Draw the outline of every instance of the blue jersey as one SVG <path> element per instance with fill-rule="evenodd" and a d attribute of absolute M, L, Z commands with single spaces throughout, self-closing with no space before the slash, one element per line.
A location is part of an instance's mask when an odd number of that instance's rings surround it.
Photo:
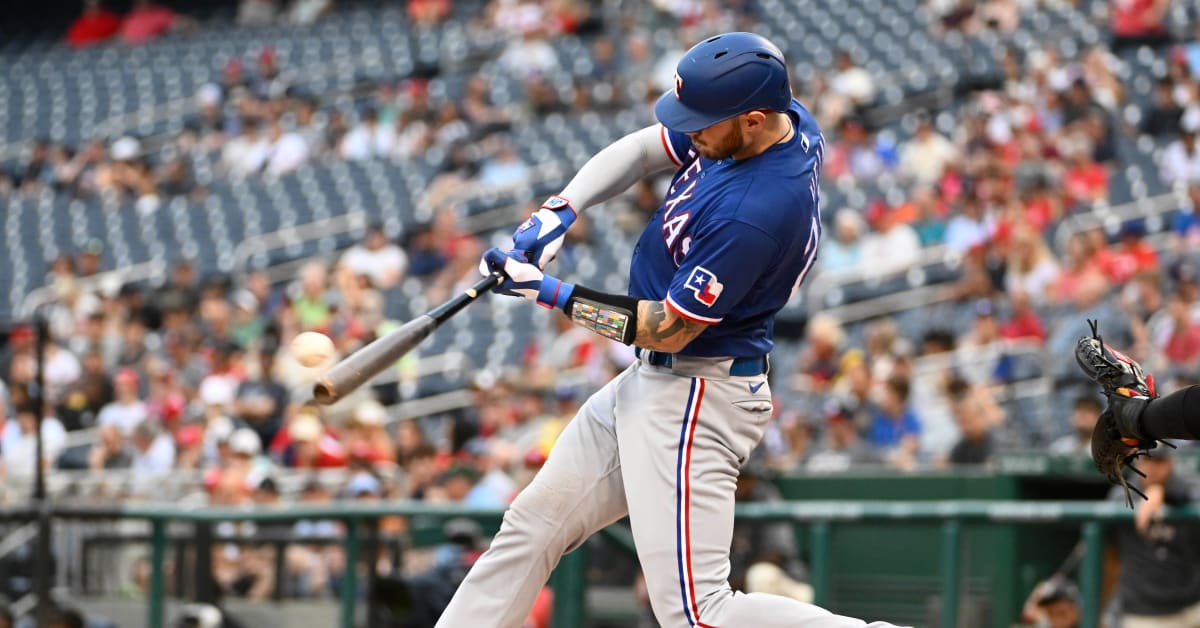
<path fill-rule="evenodd" d="M 795 99 L 788 111 L 796 131 L 793 138 L 747 160 L 711 160 L 698 155 L 687 135 L 662 129 L 663 146 L 679 166 L 664 201 L 639 238 L 630 266 L 630 296 L 650 300 L 664 300 L 669 308 L 686 319 L 710 325 L 679 354 L 700 357 L 752 357 L 767 354 L 773 346 L 773 319 L 811 268 L 816 256 L 820 232 L 818 180 L 825 142 L 811 114 Z"/>

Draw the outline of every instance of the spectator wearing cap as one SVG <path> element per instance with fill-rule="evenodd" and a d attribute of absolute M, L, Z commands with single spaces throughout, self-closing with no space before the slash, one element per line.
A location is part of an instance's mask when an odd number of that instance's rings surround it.
<path fill-rule="evenodd" d="M 175 432 L 175 467 L 179 469 L 196 470 L 203 468 L 205 459 L 204 444 L 204 429 L 202 425 L 196 424 L 189 424 L 179 427 Z"/>
<path fill-rule="evenodd" d="M 1136 500 L 1134 526 L 1114 527 L 1120 567 L 1116 593 L 1123 611 L 1122 626 L 1126 628 L 1169 628 L 1200 625 L 1200 564 L 1195 557 L 1200 551 L 1200 525 L 1190 520 L 1166 521 L 1162 517 L 1164 507 L 1188 504 L 1199 494 L 1196 482 L 1175 472 L 1171 447 L 1162 447 L 1138 463 L 1146 478 L 1132 477 L 1129 482 L 1146 494 L 1147 500 Z M 1113 487 L 1109 500 L 1124 502 L 1126 498 L 1122 487 Z"/>
<path fill-rule="evenodd" d="M 396 452 L 392 441 L 385 429 L 385 423 L 387 419 L 387 411 L 380 403 L 372 399 L 360 401 L 355 407 L 343 435 L 343 443 L 348 453 L 353 457 L 373 465 L 394 463 Z"/>
<path fill-rule="evenodd" d="M 1140 219 L 1123 223 L 1119 233 L 1119 245 L 1113 249 L 1105 259 L 1105 272 L 1111 281 L 1118 284 L 1124 283 L 1139 273 L 1158 270 L 1159 265 L 1158 254 L 1154 247 L 1145 241 L 1145 225 Z"/>
<path fill-rule="evenodd" d="M 826 419 L 824 432 L 819 448 L 804 462 L 804 471 L 812 473 L 842 472 L 861 465 L 881 464 L 882 460 L 878 452 L 863 441 L 850 411 L 838 401 L 831 399 L 826 405 L 823 413 Z"/>
<path fill-rule="evenodd" d="M 1071 420 L 1072 432 L 1056 439 L 1049 445 L 1048 452 L 1055 455 L 1068 456 L 1091 456 L 1091 436 L 1102 410 L 1101 401 L 1093 394 L 1080 394 L 1074 401 Z"/>
<path fill-rule="evenodd" d="M 288 467 L 304 469 L 336 468 L 346 466 L 347 455 L 343 446 L 332 434 L 328 433 L 318 417 L 312 410 L 302 410 L 291 421 L 286 432 L 281 432 L 282 439 L 278 436 L 272 445 L 273 449 L 282 449 L 281 458 L 283 464 Z"/>
<path fill-rule="evenodd" d="M 377 223 L 370 226 L 363 242 L 357 244 L 346 251 L 340 260 L 340 264 L 346 267 L 357 276 L 366 276 L 374 287 L 380 290 L 386 290 L 397 284 L 405 275 L 408 263 L 407 257 L 401 248 L 388 240 L 383 224 Z"/>
<path fill-rule="evenodd" d="M 113 379 L 114 391 L 114 400 L 102 408 L 97 418 L 97 424 L 101 426 L 112 425 L 116 427 L 125 438 L 131 435 L 136 426 L 148 418 L 148 409 L 139 396 L 139 377 L 133 369 L 125 368 L 117 372 Z"/>
<path fill-rule="evenodd" d="M 1078 588 L 1071 582 L 1063 577 L 1057 575 L 1037 585 L 1023 608 L 1023 619 L 1039 628 L 1079 628 L 1081 613 L 1080 608 L 1081 598 Z"/>

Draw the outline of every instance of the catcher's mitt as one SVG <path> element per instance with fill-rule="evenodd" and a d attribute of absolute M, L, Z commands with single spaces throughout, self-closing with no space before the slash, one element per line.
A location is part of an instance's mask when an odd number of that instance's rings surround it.
<path fill-rule="evenodd" d="M 1126 491 L 1127 502 L 1132 506 L 1132 491 L 1146 498 L 1141 491 L 1125 482 L 1123 466 L 1145 477 L 1132 463 L 1137 457 L 1145 455 L 1158 444 L 1155 439 L 1144 436 L 1138 423 L 1143 410 L 1150 400 L 1157 396 L 1152 375 L 1144 375 L 1138 363 L 1105 344 L 1099 334 L 1097 321 L 1088 320 L 1093 335 L 1080 338 L 1075 349 L 1076 360 L 1087 377 L 1101 386 L 1108 400 L 1108 406 L 1100 416 L 1092 433 L 1091 444 L 1093 462 L 1099 471 L 1115 484 L 1121 485 Z"/>

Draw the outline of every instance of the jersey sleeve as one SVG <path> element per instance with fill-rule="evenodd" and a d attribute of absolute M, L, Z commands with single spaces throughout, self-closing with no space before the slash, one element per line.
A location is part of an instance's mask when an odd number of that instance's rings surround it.
<path fill-rule="evenodd" d="M 682 166 L 692 146 L 690 138 L 685 134 L 667 129 L 665 126 L 660 125 L 660 137 L 662 142 L 663 148 L 670 158 L 673 164 L 678 167 Z"/>
<path fill-rule="evenodd" d="M 715 325 L 746 296 L 762 274 L 775 262 L 779 245 L 774 239 L 761 230 L 741 222 L 731 221 L 722 223 L 700 234 L 687 246 L 683 260 L 674 275 L 665 300 L 668 307 L 687 320 Z"/>

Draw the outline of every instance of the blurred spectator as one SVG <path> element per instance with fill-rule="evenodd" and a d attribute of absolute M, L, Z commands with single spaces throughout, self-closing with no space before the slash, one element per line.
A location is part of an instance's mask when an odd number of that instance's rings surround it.
<path fill-rule="evenodd" d="M 330 312 L 329 302 L 326 297 L 328 276 L 326 265 L 319 261 L 311 261 L 302 266 L 298 274 L 299 278 L 298 286 L 300 292 L 293 300 L 292 305 L 302 330 L 310 330 L 324 325 L 329 318 Z"/>
<path fill-rule="evenodd" d="M 885 382 L 877 409 L 873 414 L 868 434 L 870 444 L 884 451 L 886 460 L 892 465 L 902 468 L 911 468 L 915 465 L 921 427 L 917 416 L 908 405 L 908 399 L 910 387 L 908 381 L 899 377 L 891 377 Z"/>
<path fill-rule="evenodd" d="M 863 236 L 861 250 L 861 266 L 874 272 L 887 272 L 909 267 L 919 262 L 921 247 L 919 237 L 911 226 L 900 221 L 895 210 L 884 207 L 878 212 L 878 216 L 873 223 L 874 231 Z"/>
<path fill-rule="evenodd" d="M 480 170 L 479 179 L 481 184 L 491 186 L 510 186 L 522 183 L 529 178 L 529 168 L 519 157 L 509 142 L 503 141 L 499 146 L 495 154 L 484 162 Z"/>
<path fill-rule="evenodd" d="M 272 24 L 276 19 L 279 13 L 279 3 L 275 0 L 240 0 L 235 19 L 236 23 L 241 26 L 263 26 Z"/>
<path fill-rule="evenodd" d="M 377 108 L 369 107 L 363 112 L 360 122 L 356 125 L 343 137 L 338 145 L 338 153 L 342 158 L 350 160 L 366 160 L 390 155 L 396 145 L 396 135 L 394 126 L 379 124 L 379 114 Z"/>
<path fill-rule="evenodd" d="M 1019 292 L 1029 296 L 1036 304 L 1043 304 L 1048 298 L 1048 293 L 1057 281 L 1059 273 L 1059 267 L 1049 248 L 1040 234 L 1028 227 L 1019 227 L 1011 236 L 1008 259 L 1006 264 L 1005 287 L 1012 294 Z"/>
<path fill-rule="evenodd" d="M 174 466 L 175 456 L 175 447 L 172 437 L 152 421 L 143 421 L 134 430 L 130 439 L 132 447 L 132 455 L 131 468 L 135 471 L 151 473 L 167 472 Z"/>
<path fill-rule="evenodd" d="M 387 235 L 381 222 L 369 227 L 364 241 L 348 249 L 341 257 L 340 264 L 348 268 L 356 275 L 368 277 L 373 287 L 382 290 L 389 289 L 403 279 L 408 265 L 408 258 L 400 247 L 388 241 Z"/>
<path fill-rule="evenodd" d="M 885 159 L 886 149 L 877 144 L 873 136 L 868 132 L 863 121 L 855 117 L 846 117 L 840 124 L 839 140 L 833 143 L 823 164 L 823 175 L 834 180 L 846 178 L 859 181 L 868 181 L 892 169 L 894 165 Z"/>
<path fill-rule="evenodd" d="M 333 468 L 346 466 L 347 460 L 346 453 L 342 444 L 326 430 L 317 416 L 306 411 L 300 413 L 292 419 L 285 434 L 287 439 L 283 444 L 281 460 L 284 465 L 295 468 L 307 469 Z M 276 443 L 280 442 L 277 436 Z"/>
<path fill-rule="evenodd" d="M 1165 447 L 1138 463 L 1146 478 L 1133 478 L 1129 481 L 1147 495 L 1147 499 L 1135 501 L 1135 525 L 1114 528 L 1120 565 L 1120 572 L 1115 594 L 1120 601 L 1123 612 L 1122 625 L 1130 628 L 1196 625 L 1200 620 L 1200 566 L 1193 558 L 1200 549 L 1200 527 L 1193 521 L 1164 521 L 1162 517 L 1164 507 L 1193 503 L 1198 493 L 1194 480 L 1185 478 L 1175 471 L 1171 449 Z M 1125 502 L 1125 490 L 1114 486 L 1109 500 Z"/>
<path fill-rule="evenodd" d="M 872 104 L 875 98 L 876 88 L 874 77 L 867 70 L 855 64 L 849 52 L 842 50 L 836 56 L 835 62 L 837 71 L 830 79 L 830 90 L 850 100 L 853 108 L 864 107 Z"/>
<path fill-rule="evenodd" d="M 15 403 L 14 420 L 5 421 L 0 428 L 0 460 L 3 464 L 3 469 L 9 477 L 23 478 L 32 476 L 35 472 L 37 430 L 38 420 L 36 406 L 31 400 Z M 44 468 L 51 469 L 66 443 L 66 431 L 56 417 L 47 415 L 41 419 L 41 428 Z"/>
<path fill-rule="evenodd" d="M 1081 616 L 1081 597 L 1077 587 L 1064 577 L 1056 575 L 1042 582 L 1034 589 L 1026 603 L 1022 614 L 1024 619 L 1032 623 L 1039 628 L 1079 628 Z"/>
<path fill-rule="evenodd" d="M 963 379 L 953 379 L 947 385 L 947 394 L 950 400 L 951 409 L 960 431 L 960 439 L 950 451 L 948 462 L 952 465 L 980 465 L 989 462 L 994 454 L 996 446 L 992 434 L 992 428 L 1000 423 L 1004 416 L 985 387 L 973 387 Z"/>
<path fill-rule="evenodd" d="M 258 118 L 248 117 L 241 121 L 241 129 L 240 133 L 228 141 L 224 146 L 221 153 L 220 162 L 222 167 L 235 177 L 244 177 L 260 172 L 270 155 L 270 145 L 267 139 L 260 131 L 260 122 Z"/>
<path fill-rule="evenodd" d="M 843 472 L 859 466 L 882 463 L 879 453 L 862 440 L 858 428 L 849 412 L 837 402 L 831 400 L 824 411 L 826 418 L 824 436 L 819 447 L 805 462 L 803 467 L 806 472 Z"/>
<path fill-rule="evenodd" d="M 387 410 L 375 400 L 367 400 L 357 404 L 342 439 L 346 450 L 351 457 L 371 465 L 390 464 L 396 462 L 396 453 L 392 442 L 385 429 L 387 418 Z"/>
<path fill-rule="evenodd" d="M 283 124 L 278 120 L 273 120 L 270 124 L 267 139 L 267 148 L 269 155 L 266 161 L 265 172 L 270 175 L 281 176 L 289 173 L 303 166 L 308 160 L 310 156 L 310 148 L 302 135 L 294 130 L 285 130 Z"/>
<path fill-rule="evenodd" d="M 1106 258 L 1106 272 L 1110 280 L 1117 284 L 1124 283 L 1136 275 L 1146 272 L 1155 272 L 1158 268 L 1158 254 L 1154 247 L 1144 240 L 1145 227 L 1142 221 L 1136 220 L 1122 224 L 1119 236 L 1120 240 L 1119 246 L 1112 250 L 1110 255 Z"/>
<path fill-rule="evenodd" d="M 311 24 L 332 11 L 334 7 L 334 0 L 293 0 L 289 5 L 286 16 L 286 22 L 295 25 L 302 25 Z"/>
<path fill-rule="evenodd" d="M 1122 48 L 1149 45 L 1153 46 L 1168 43 L 1169 37 L 1165 24 L 1165 19 L 1172 0 L 1110 0 L 1111 27 L 1113 36 L 1112 47 L 1119 52 Z"/>
<path fill-rule="evenodd" d="M 407 11 L 409 18 L 416 24 L 427 27 L 432 27 L 445 20 L 451 14 L 451 0 L 408 0 Z"/>
<path fill-rule="evenodd" d="M 97 441 L 92 444 L 88 456 L 88 468 L 95 471 L 110 469 L 128 469 L 132 464 L 132 457 L 125 444 L 125 439 L 118 427 L 113 424 L 99 425 L 97 433 Z"/>
<path fill-rule="evenodd" d="M 1152 103 L 1145 109 L 1139 128 L 1140 132 L 1157 137 L 1163 137 L 1172 136 L 1180 130 L 1180 125 L 1184 110 L 1175 98 L 1175 86 L 1172 80 L 1166 76 L 1158 80 L 1155 89 Z"/>
<path fill-rule="evenodd" d="M 1183 114 L 1180 125 L 1180 136 L 1165 148 L 1160 163 L 1162 180 L 1169 185 L 1200 183 L 1200 150 L 1197 146 L 1197 133 L 1200 129 L 1200 109 L 1192 109 Z"/>
<path fill-rule="evenodd" d="M 82 14 L 70 25 L 67 35 L 67 41 L 72 47 L 79 48 L 107 40 L 116 34 L 121 28 L 121 19 L 117 14 L 104 8 L 101 0 L 84 0 Z"/>
<path fill-rule="evenodd" d="M 955 214 L 947 223 L 945 234 L 945 244 L 950 250 L 962 253 L 986 243 L 990 240 L 995 223 L 984 214 L 984 210 L 978 198 L 973 194 L 965 194 L 961 200 L 960 212 Z"/>
<path fill-rule="evenodd" d="M 899 160 L 901 173 L 921 183 L 936 184 L 941 177 L 946 164 L 958 157 L 957 150 L 952 142 L 933 129 L 933 124 L 926 114 L 918 119 L 916 133 L 912 139 L 901 146 Z"/>
<path fill-rule="evenodd" d="M 1104 273 L 1096 261 L 1096 250 L 1084 233 L 1074 233 L 1068 239 L 1065 259 L 1057 280 L 1049 295 L 1053 304 L 1074 304 L 1078 306 L 1092 303 L 1108 291 L 1108 281 Z"/>
<path fill-rule="evenodd" d="M 266 349 L 260 349 L 257 353 L 258 359 L 257 368 L 248 369 L 248 377 L 238 385 L 233 408 L 239 419 L 257 434 L 263 445 L 271 443 L 282 427 L 289 398 L 288 390 L 273 378 L 275 355 Z"/>
<path fill-rule="evenodd" d="M 144 43 L 156 38 L 168 32 L 186 26 L 186 21 L 169 8 L 155 3 L 151 0 L 134 0 L 131 10 L 125 16 L 121 25 L 121 36 L 125 44 L 135 45 Z"/>
<path fill-rule="evenodd" d="M 1169 319 L 1169 331 L 1161 349 L 1170 369 L 1192 370 L 1200 365 L 1200 322 L 1195 321 L 1192 315 L 1192 300 L 1188 294 L 1177 289 L 1168 297 L 1167 308 Z"/>
<path fill-rule="evenodd" d="M 866 226 L 854 209 L 844 208 L 837 211 L 834 216 L 834 238 L 825 240 L 822 244 L 819 262 L 821 270 L 833 273 L 855 269 L 860 265 L 862 254 L 862 234 Z"/>
<path fill-rule="evenodd" d="M 1010 299 L 1011 310 L 1008 320 L 1001 325 L 1000 334 L 1002 338 L 1010 340 L 1031 340 L 1039 343 L 1044 342 L 1047 336 L 1047 332 L 1030 295 L 1025 291 L 1018 289 L 1011 292 Z"/>
<path fill-rule="evenodd" d="M 111 425 L 117 428 L 123 436 L 129 436 L 138 425 L 148 418 L 147 408 L 141 399 L 139 393 L 139 377 L 136 371 L 126 368 L 117 372 L 113 379 L 114 400 L 102 408 L 97 418 L 97 426 Z"/>
<path fill-rule="evenodd" d="M 1055 455 L 1070 456 L 1091 456 L 1091 436 L 1102 410 L 1101 402 L 1095 395 L 1083 394 L 1075 398 L 1071 421 L 1072 433 L 1062 436 L 1055 440 L 1049 445 L 1048 452 Z"/>

